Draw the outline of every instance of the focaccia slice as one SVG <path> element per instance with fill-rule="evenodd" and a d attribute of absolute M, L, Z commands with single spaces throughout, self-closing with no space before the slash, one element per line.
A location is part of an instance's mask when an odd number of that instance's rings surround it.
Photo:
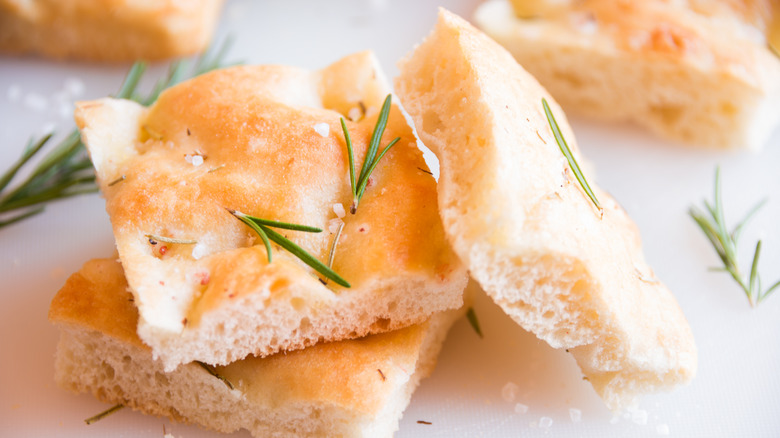
<path fill-rule="evenodd" d="M 372 53 L 365 52 L 350 56 L 317 73 L 284 66 L 235 67 L 201 76 L 165 91 L 150 109 L 128 101 L 108 99 L 80 103 L 75 115 L 96 169 L 116 239 L 118 251 L 140 314 L 138 333 L 170 371 L 179 364 L 197 360 L 212 364 L 227 364 L 251 354 L 262 356 L 326 341 L 354 338 L 420 323 L 435 312 L 461 307 L 466 272 L 449 247 L 438 216 L 435 182 L 427 169 L 412 133 L 396 105 L 392 107 L 380 150 L 397 136 L 401 140 L 377 165 L 355 215 L 350 214 L 351 194 L 347 149 L 339 118 L 348 116 L 358 121 L 348 120 L 358 172 L 388 87 Z M 311 268 L 289 252 L 273 244 L 273 261 L 268 263 L 265 246 L 256 233 L 230 213 L 231 209 L 265 219 L 318 227 L 323 233 L 277 230 L 323 263 L 327 263 L 340 220 L 344 222 L 332 268 L 352 285 L 350 289 L 322 281 Z"/>
<path fill-rule="evenodd" d="M 184 364 L 171 373 L 165 372 L 160 362 L 153 360 L 151 351 L 136 335 L 137 313 L 120 264 L 114 260 L 92 260 L 70 278 L 52 301 L 49 318 L 61 331 L 55 362 L 56 383 L 61 387 L 77 393 L 89 392 L 102 401 L 114 404 L 119 403 L 148 414 L 168 417 L 175 421 L 191 423 L 226 433 L 245 428 L 257 437 L 313 437 L 330 436 L 353 437 L 390 437 L 397 428 L 403 412 L 420 380 L 431 373 L 448 328 L 463 311 L 453 310 L 433 315 L 427 322 L 391 332 L 360 339 L 316 345 L 303 350 L 261 358 L 252 357 L 209 371 L 197 363 Z"/>
<path fill-rule="evenodd" d="M 442 10 L 435 29 L 400 66 L 401 73 L 395 88 L 413 119 L 421 139 L 440 159 L 439 203 L 446 234 L 472 276 L 504 311 L 522 326 L 556 348 L 570 349 L 586 377 L 611 409 L 628 405 L 637 394 L 671 387 L 688 381 L 696 374 L 697 354 L 690 328 L 673 295 L 655 276 L 643 257 L 638 229 L 613 198 L 590 182 L 603 209 L 603 216 L 575 178 L 554 137 L 542 106 L 542 98 L 546 98 L 575 157 L 581 158 L 572 132 L 561 109 L 546 92 L 501 46 L 455 15 Z"/>
<path fill-rule="evenodd" d="M 523 67 L 538 79 L 566 110 L 605 119 L 634 121 L 665 137 L 699 146 L 760 149 L 780 122 L 780 52 L 772 53 L 769 39 L 774 38 L 775 51 L 780 49 L 780 6 L 776 0 L 697 0 L 685 1 L 651 0 L 633 1 L 591 0 L 571 1 L 490 0 L 479 6 L 474 21 L 489 35 L 509 50 Z"/>
<path fill-rule="evenodd" d="M 0 52 L 21 53 L 31 52 L 51 57 L 100 61 L 134 61 L 140 59 L 152 60 L 194 54 L 203 50 L 208 46 L 224 0 L 189 0 L 185 1 L 169 0 L 144 1 L 122 0 L 0 0 Z"/>

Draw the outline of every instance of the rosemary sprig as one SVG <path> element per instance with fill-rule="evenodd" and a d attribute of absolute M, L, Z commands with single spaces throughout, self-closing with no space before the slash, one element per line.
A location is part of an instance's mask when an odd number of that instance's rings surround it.
<path fill-rule="evenodd" d="M 199 361 L 194 361 L 210 374 L 223 382 L 230 390 L 234 390 L 235 388 L 234 386 L 227 378 L 216 372 L 216 370 L 210 366 L 204 363 Z"/>
<path fill-rule="evenodd" d="M 43 212 L 46 205 L 51 202 L 82 194 L 98 192 L 94 170 L 80 137 L 79 131 L 75 129 L 38 160 L 37 164 L 33 165 L 33 158 L 38 157 L 54 135 L 49 133 L 37 140 L 30 140 L 18 160 L 0 176 L 0 214 L 3 218 L 0 222 L 0 228 L 7 226 Z M 209 50 L 199 57 L 191 68 L 189 63 L 182 61 L 174 62 L 165 77 L 159 80 L 151 92 L 145 96 L 138 94 L 137 88 L 146 69 L 145 62 L 136 62 L 129 71 L 115 97 L 133 100 L 147 106 L 155 102 L 163 90 L 180 82 L 184 79 L 224 66 L 223 58 L 230 44 L 229 39 L 213 54 Z M 31 169 L 28 177 L 11 186 L 20 171 L 26 167 Z"/>
<path fill-rule="evenodd" d="M 352 286 L 338 274 L 302 248 L 296 244 L 270 228 L 269 227 L 299 231 L 316 233 L 323 232 L 319 228 L 303 225 L 268 220 L 254 217 L 232 209 L 227 209 L 230 213 L 254 230 L 262 239 L 266 247 L 268 262 L 272 262 L 271 240 L 298 258 L 306 264 L 325 277 L 344 287 L 348 288 Z"/>
<path fill-rule="evenodd" d="M 763 290 L 760 276 L 757 269 L 762 244 L 761 239 L 757 242 L 749 274 L 746 278 L 741 272 L 737 260 L 737 249 L 739 238 L 746 224 L 764 204 L 766 200 L 760 202 L 752 208 L 741 222 L 737 224 L 730 233 L 726 224 L 721 195 L 720 176 L 720 169 L 716 168 L 715 177 L 714 200 L 714 206 L 705 200 L 704 204 L 709 215 L 694 206 L 690 207 L 689 214 L 701 229 L 716 251 L 724 266 L 718 269 L 728 272 L 744 291 L 750 303 L 754 307 L 759 304 L 773 292 L 780 287 L 780 280 L 775 283 L 765 290 Z"/>
<path fill-rule="evenodd" d="M 98 421 L 99 421 L 108 416 L 125 407 L 125 405 L 120 403 L 115 405 L 108 409 L 91 417 L 84 420 L 87 425 L 91 425 Z"/>
<path fill-rule="evenodd" d="M 603 218 L 604 211 L 595 194 L 590 187 L 563 136 L 552 112 L 545 98 L 542 98 L 542 102 L 547 119 L 556 140 L 561 151 L 566 158 L 572 170 L 584 191 L 599 211 L 599 212 Z"/>
<path fill-rule="evenodd" d="M 383 104 L 376 124 L 359 174 L 356 179 L 354 161 L 354 153 L 351 138 L 344 117 L 341 118 L 341 124 L 348 150 L 349 160 L 350 181 L 353 200 L 350 210 L 352 214 L 356 213 L 358 205 L 363 195 L 371 174 L 384 156 L 401 138 L 397 137 L 388 144 L 377 157 L 377 154 L 381 138 L 386 128 L 387 123 L 391 106 L 391 95 L 388 94 Z"/>

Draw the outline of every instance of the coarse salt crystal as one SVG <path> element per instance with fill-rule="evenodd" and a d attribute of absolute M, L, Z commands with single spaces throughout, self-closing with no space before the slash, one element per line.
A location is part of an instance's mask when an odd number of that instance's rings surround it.
<path fill-rule="evenodd" d="M 631 412 L 631 421 L 639 425 L 647 425 L 648 415 L 647 411 L 639 409 L 638 409 Z"/>
<path fill-rule="evenodd" d="M 28 93 L 25 97 L 23 102 L 26 107 L 32 110 L 37 111 L 44 111 L 48 106 L 48 100 L 44 96 L 37 93 Z"/>
<path fill-rule="evenodd" d="M 195 155 L 191 157 L 191 162 L 193 166 L 197 167 L 203 164 L 204 160 L 205 159 L 201 156 L 199 155 Z"/>
<path fill-rule="evenodd" d="M 188 154 L 186 154 L 184 158 L 186 162 L 191 164 L 192 162 L 192 155 Z"/>
<path fill-rule="evenodd" d="M 331 234 L 335 234 L 337 233 L 339 228 L 343 222 L 340 218 L 335 218 L 328 221 L 328 229 Z"/>
<path fill-rule="evenodd" d="M 542 428 L 546 429 L 552 426 L 553 422 L 552 418 L 548 417 L 541 417 L 539 421 L 539 427 Z"/>
<path fill-rule="evenodd" d="M 74 111 L 74 105 L 69 102 L 62 102 L 58 104 L 58 109 L 57 111 L 61 118 L 72 118 Z"/>
<path fill-rule="evenodd" d="M 85 89 L 84 82 L 77 78 L 73 77 L 67 78 L 64 82 L 64 88 L 66 92 L 72 96 L 79 96 L 83 94 Z"/>
<path fill-rule="evenodd" d="M 578 409 L 574 408 L 570 408 L 569 411 L 570 417 L 572 421 L 572 422 L 577 423 L 581 421 L 582 415 L 582 411 Z"/>
<path fill-rule="evenodd" d="M 528 412 L 529 408 L 527 405 L 521 403 L 517 403 L 514 408 L 515 413 L 522 414 L 524 414 Z"/>
<path fill-rule="evenodd" d="M 658 424 L 656 428 L 656 431 L 658 435 L 668 436 L 670 434 L 670 430 L 668 425 L 664 423 L 662 424 Z"/>
<path fill-rule="evenodd" d="M 344 206 L 340 203 L 335 203 L 333 206 L 333 210 L 335 214 L 336 214 L 338 218 L 343 218 L 346 214 Z"/>
<path fill-rule="evenodd" d="M 56 131 L 57 127 L 57 124 L 52 122 L 48 122 L 41 127 L 40 131 L 42 136 L 49 135 L 47 134 L 52 134 Z"/>
<path fill-rule="evenodd" d="M 323 137 L 328 137 L 330 129 L 330 128 L 328 124 L 323 122 L 324 123 L 319 123 L 315 124 L 313 128 L 317 133 Z"/>
<path fill-rule="evenodd" d="M 16 102 L 20 100 L 22 96 L 22 91 L 21 87 L 15 84 L 13 84 L 8 88 L 7 93 L 7 97 L 10 102 Z"/>
<path fill-rule="evenodd" d="M 512 402 L 516 399 L 519 388 L 518 385 L 512 382 L 507 382 L 503 387 L 501 391 L 501 395 L 503 399 L 507 402 Z"/>
<path fill-rule="evenodd" d="M 58 103 L 65 102 L 70 100 L 70 96 L 69 95 L 66 91 L 62 90 L 56 92 L 51 95 L 51 100 Z"/>
<path fill-rule="evenodd" d="M 196 260 L 198 260 L 203 257 L 208 253 L 208 250 L 205 245 L 201 243 L 196 243 L 198 244 L 195 244 L 192 250 L 192 257 Z"/>

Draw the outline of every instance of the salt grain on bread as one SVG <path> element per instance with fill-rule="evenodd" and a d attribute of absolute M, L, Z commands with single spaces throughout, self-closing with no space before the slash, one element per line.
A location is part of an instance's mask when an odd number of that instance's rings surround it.
<path fill-rule="evenodd" d="M 542 107 L 542 97 L 547 99 L 576 158 L 581 157 L 573 134 L 562 111 L 545 90 L 501 46 L 458 17 L 442 9 L 435 30 L 401 64 L 396 89 L 423 142 L 436 153 L 440 161 L 439 206 L 447 237 L 475 280 L 515 321 L 554 347 L 569 349 L 592 385 L 612 410 L 628 405 L 640 394 L 688 382 L 696 372 L 697 356 L 691 329 L 673 296 L 644 261 L 638 230 L 622 208 L 589 180 L 604 209 L 603 218 L 574 177 L 553 136 Z"/>
<path fill-rule="evenodd" d="M 151 1 L 81 0 L 0 0 L 0 52 L 17 53 L 35 53 L 57 58 L 68 58 L 101 61 L 133 61 L 139 59 L 153 60 L 193 54 L 204 50 L 212 35 L 223 0 L 193 0 L 183 1 L 167 0 Z"/>
<path fill-rule="evenodd" d="M 130 101 L 107 99 L 79 103 L 75 117 L 96 169 L 117 242 L 118 251 L 140 313 L 138 334 L 170 370 L 196 359 L 211 364 L 227 364 L 251 354 L 262 356 L 328 341 L 360 337 L 422 322 L 435 312 L 461 307 L 467 275 L 446 241 L 438 213 L 435 182 L 425 171 L 422 155 L 402 114 L 393 105 L 381 148 L 398 135 L 402 140 L 379 162 L 355 216 L 347 213 L 332 268 L 353 285 L 349 290 L 333 283 L 323 285 L 312 270 L 286 251 L 274 246 L 273 262 L 268 265 L 265 248 L 255 233 L 225 210 L 229 208 L 262 218 L 312 226 L 326 230 L 318 234 L 283 230 L 285 235 L 321 261 L 327 261 L 334 234 L 328 232 L 330 220 L 337 219 L 333 204 L 352 204 L 346 147 L 338 119 L 355 107 L 374 113 L 348 123 L 359 167 L 388 87 L 373 55 L 366 52 L 350 56 L 318 72 L 279 66 L 236 67 L 207 74 L 166 90 L 152 107 L 146 109 Z M 193 240 L 198 244 L 151 242 L 147 235 Z M 328 137 L 314 129 L 320 122 L 330 125 Z M 186 161 L 186 155 L 204 157 L 200 167 Z"/>
<path fill-rule="evenodd" d="M 431 373 L 447 330 L 462 311 L 456 310 L 436 314 L 427 322 L 396 331 L 362 339 L 317 345 L 300 351 L 263 358 L 249 358 L 215 370 L 235 386 L 233 390 L 198 364 L 186 364 L 167 374 L 159 361 L 153 360 L 151 351 L 136 335 L 137 313 L 123 275 L 121 265 L 114 260 L 92 260 L 70 278 L 52 301 L 49 318 L 61 331 L 55 364 L 57 385 L 74 392 L 90 392 L 102 401 L 113 404 L 120 403 L 151 415 L 167 416 L 175 421 L 193 423 L 225 433 L 245 428 L 258 437 L 311 437 L 332 436 L 355 437 L 390 437 L 398 427 L 400 417 L 420 379 Z"/>
<path fill-rule="evenodd" d="M 777 1 L 765 0 L 735 1 L 711 0 L 683 1 L 652 0 L 634 1 L 597 0 L 542 2 L 490 0 L 480 6 L 475 15 L 476 24 L 511 52 L 523 67 L 539 80 L 566 110 L 609 120 L 631 120 L 667 138 L 707 147 L 760 149 L 780 122 L 780 57 L 770 51 L 767 40 L 773 13 L 777 16 L 775 26 L 780 26 Z M 539 10 L 544 3 L 550 7 Z"/>

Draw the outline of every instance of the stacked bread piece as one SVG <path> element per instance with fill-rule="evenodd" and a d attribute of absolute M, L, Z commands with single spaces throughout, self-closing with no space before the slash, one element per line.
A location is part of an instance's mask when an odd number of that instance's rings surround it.
<path fill-rule="evenodd" d="M 569 348 L 589 381 L 611 409 L 624 408 L 639 395 L 688 382 L 696 372 L 697 355 L 690 329 L 673 296 L 643 259 L 639 233 L 630 218 L 606 192 L 575 178 L 580 151 L 559 105 L 501 46 L 455 15 L 442 10 L 433 33 L 401 64 L 396 88 L 422 139 L 439 157 L 441 175 L 438 187 L 427 171 L 410 128 L 396 106 L 388 108 L 387 132 L 373 135 L 387 87 L 372 55 L 354 54 L 317 73 L 281 66 L 237 67 L 212 73 L 169 89 L 150 109 L 112 98 L 79 104 L 76 118 L 98 173 L 116 238 L 121 264 L 107 260 L 92 261 L 72 277 L 53 302 L 50 316 L 64 331 L 56 362 L 59 385 L 158 414 L 226 431 L 244 427 L 259 436 L 385 436 L 391 434 L 420 377 L 429 371 L 445 333 L 462 305 L 467 270 L 509 316 L 555 348 Z M 283 229 L 284 236 L 330 266 L 344 281 L 326 280 L 293 252 L 270 244 L 238 218 L 245 214 L 272 221 L 313 226 L 329 232 L 315 233 Z M 378 164 L 353 215 L 352 180 L 377 135 L 382 146 L 401 140 Z M 569 144 L 570 161 L 554 133 L 557 128 Z"/>
<path fill-rule="evenodd" d="M 631 120 L 667 138 L 705 147 L 760 149 L 780 122 L 780 4 L 775 0 L 655 0 L 633 1 L 596 0 L 489 0 L 478 8 L 474 20 L 485 32 L 509 50 L 520 63 L 543 84 L 565 109 L 589 116 L 610 120 Z"/>
<path fill-rule="evenodd" d="M 320 436 L 326 429 L 339 436 L 385 436 L 391 434 L 420 377 L 429 372 L 446 331 L 462 306 L 467 274 L 446 241 L 438 213 L 435 185 L 410 129 L 396 106 L 379 111 L 389 90 L 373 54 L 356 53 L 316 73 L 283 66 L 236 67 L 201 76 L 165 91 L 148 109 L 130 101 L 106 99 L 78 104 L 76 119 L 95 166 L 114 231 L 121 265 L 108 261 L 93 261 L 71 279 L 53 304 L 51 316 L 65 331 L 58 356 L 58 382 L 69 389 L 91 391 L 104 400 L 226 431 L 244 427 L 263 437 L 271 432 L 289 436 Z M 347 127 L 356 164 L 363 163 L 374 131 L 383 149 L 397 136 L 397 144 L 377 162 L 354 214 L 349 211 L 353 198 L 350 181 L 350 158 L 341 120 Z M 297 250 L 278 242 L 266 248 L 262 236 L 238 217 L 245 215 L 264 219 L 287 242 L 325 264 L 343 280 L 338 282 L 320 276 Z M 205 371 L 207 366 L 234 383 L 233 391 Z M 323 230 L 316 233 L 284 228 L 281 224 L 303 225 Z M 386 116 L 386 130 L 373 129 Z M 164 396 L 176 386 L 176 398 Z M 340 342 L 393 331 L 385 335 Z"/>

